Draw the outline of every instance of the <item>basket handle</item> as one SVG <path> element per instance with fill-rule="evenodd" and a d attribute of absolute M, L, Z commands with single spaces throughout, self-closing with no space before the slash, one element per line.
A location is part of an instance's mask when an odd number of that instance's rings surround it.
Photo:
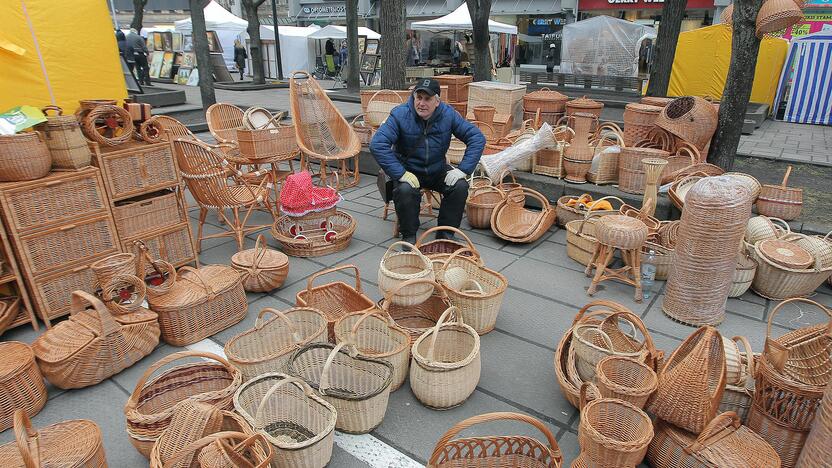
<path fill-rule="evenodd" d="M 832 231 L 831 231 L 825 235 L 822 239 L 823 240 L 828 242 L 829 240 L 830 235 L 832 235 Z"/>
<path fill-rule="evenodd" d="M 650 334 L 643 322 L 637 315 L 628 310 L 629 311 L 620 311 L 615 313 L 604 319 L 604 322 L 608 321 L 617 320 L 620 316 L 633 325 L 641 332 L 644 338 L 641 349 L 646 350 L 645 362 L 647 365 L 655 370 L 658 360 L 659 353 L 655 347 L 654 343 Z"/>
<path fill-rule="evenodd" d="M 210 285 L 209 285 L 201 275 L 198 269 L 188 266 L 184 266 L 179 269 L 179 273 L 183 272 L 188 272 L 192 273 L 194 277 L 196 277 L 198 281 L 196 281 L 190 278 L 180 274 L 177 275 L 181 280 L 189 282 L 203 288 L 207 296 L 213 296 L 214 292 Z"/>
<path fill-rule="evenodd" d="M 463 293 L 477 293 L 485 296 L 485 290 L 481 284 L 477 280 L 469 279 L 464 282 L 461 291 Z M 473 287 L 464 287 L 469 285 L 473 285 Z"/>
<path fill-rule="evenodd" d="M 418 250 L 420 246 L 422 246 L 424 241 L 430 233 L 441 231 L 449 231 L 462 237 L 468 245 L 468 247 L 477 257 L 479 254 L 471 239 L 461 230 L 452 226 L 435 226 L 425 231 L 417 240 L 414 246 Z M 498 190 L 491 186 L 487 186 L 494 190 Z"/>
<path fill-rule="evenodd" d="M 409 254 L 416 254 L 428 269 L 432 267 L 431 261 L 415 247 L 416 246 L 405 241 L 396 241 L 391 244 L 387 249 L 381 260 L 383 266 L 385 260 L 389 257 L 392 249 L 396 246 L 400 245 L 411 248 L 410 252 L 406 252 Z"/>
<path fill-rule="evenodd" d="M 786 188 L 789 177 L 792 171 L 792 167 L 793 166 L 789 165 L 783 179 L 781 184 L 781 188 Z"/>
<path fill-rule="evenodd" d="M 289 79 L 299 79 L 303 78 L 308 79 L 312 78 L 308 72 L 299 70 L 298 70 L 291 72 L 289 75 Z"/>
<path fill-rule="evenodd" d="M 361 113 L 355 116 L 350 123 L 351 126 L 355 126 L 355 125 L 359 118 L 361 118 L 363 121 L 364 115 L 365 114 Z"/>
<path fill-rule="evenodd" d="M 266 324 L 263 320 L 264 315 L 269 314 L 275 315 L 284 322 L 291 332 L 293 342 L 298 343 L 303 340 L 292 322 L 283 312 L 276 309 L 268 307 L 261 310 L 257 317 L 254 325 L 255 329 L 259 330 Z"/>
<path fill-rule="evenodd" d="M 24 409 L 17 409 L 14 414 L 13 423 L 15 437 L 18 449 L 24 464 L 26 468 L 39 468 L 40 452 L 40 441 L 38 432 L 32 428 L 30 419 Z M 30 441 L 34 444 L 35 448 L 34 460 L 30 449 Z"/>
<path fill-rule="evenodd" d="M 788 359 L 789 351 L 785 346 L 777 342 L 771 338 L 771 329 L 774 317 L 777 315 L 784 305 L 791 303 L 800 302 L 815 306 L 827 314 L 830 318 L 827 328 L 827 335 L 832 336 L 832 312 L 821 304 L 806 298 L 790 298 L 781 302 L 771 311 L 768 322 L 763 354 L 776 370 L 782 372 Z"/>
<path fill-rule="evenodd" d="M 504 167 L 500 173 L 499 173 L 497 181 L 498 181 L 498 185 L 503 183 L 503 181 L 506 176 L 506 175 L 510 175 L 512 183 L 517 183 L 516 179 L 513 173 L 508 167 Z"/>
<path fill-rule="evenodd" d="M 746 376 L 746 387 L 750 387 L 749 382 L 753 381 L 754 369 L 754 358 L 752 348 L 750 343 L 748 339 L 744 336 L 735 336 L 731 338 L 738 346 L 738 350 L 740 345 L 744 348 L 747 357 Z"/>
<path fill-rule="evenodd" d="M 228 431 L 224 431 L 208 435 L 190 443 L 183 447 L 164 462 L 163 468 L 171 468 L 181 461 L 187 456 L 192 454 L 196 455 L 199 450 L 217 441 L 225 441 L 229 440 L 242 439 L 242 442 L 234 446 L 234 449 L 249 447 L 259 440 L 265 440 L 262 435 L 258 434 L 250 435 L 240 432 Z M 235 468 L 254 468 L 254 465 L 241 457 L 235 457 Z"/>
<path fill-rule="evenodd" d="M 487 186 L 476 187 L 472 188 L 470 193 L 469 198 L 478 195 L 482 193 L 491 192 L 495 192 L 500 195 L 501 199 L 506 197 L 505 193 L 492 185 L 485 185 Z M 449 228 L 449 226 L 436 226 L 430 230 L 442 227 L 443 228 Z M 466 240 L 470 243 L 470 239 L 465 235 Z M 425 234 L 430 231 L 429 229 Z M 417 246 L 419 243 L 417 240 Z M 471 247 L 475 247 L 472 244 Z M 829 233 L 832 234 L 832 232 Z"/>
<path fill-rule="evenodd" d="M 139 254 L 140 259 L 136 262 L 137 266 L 136 270 L 137 276 L 141 279 L 145 279 L 144 262 L 142 259 L 146 259 L 151 265 L 155 271 L 160 277 L 164 278 L 164 273 L 156 264 L 156 263 L 150 255 L 147 245 L 141 240 L 134 241 L 134 246 L 139 250 L 140 256 Z"/>
<path fill-rule="evenodd" d="M 352 264 L 348 264 L 322 270 L 311 275 L 307 282 L 307 291 L 310 296 L 313 294 L 313 283 L 316 278 L 331 273 L 342 270 L 350 269 L 354 270 L 356 282 L 355 285 L 356 292 L 362 293 L 359 268 Z"/>
<path fill-rule="evenodd" d="M 705 448 L 710 439 L 716 436 L 726 428 L 733 427 L 734 430 L 739 429 L 741 423 L 736 413 L 732 411 L 726 411 L 713 418 L 706 426 L 693 443 L 683 449 L 685 453 L 690 454 L 697 452 Z"/>
<path fill-rule="evenodd" d="M 426 278 L 417 278 L 408 280 L 401 283 L 397 286 L 393 288 L 385 294 L 382 308 L 386 313 L 393 298 L 403 288 L 416 284 L 429 284 L 434 285 L 434 290 L 439 291 L 443 299 L 447 299 L 447 294 L 442 286 L 434 280 L 430 280 Z"/>
<path fill-rule="evenodd" d="M 784 220 L 780 218 L 772 217 L 766 217 L 770 223 L 771 223 L 773 228 L 775 228 L 775 233 L 777 228 L 780 226 L 775 226 L 774 223 L 775 221 L 781 224 L 785 227 L 785 231 L 782 235 L 777 237 L 782 237 L 783 235 L 791 233 L 790 225 Z M 832 234 L 832 232 L 829 233 Z M 829 235 L 828 233 L 827 236 Z"/>
<path fill-rule="evenodd" d="M 139 394 L 153 372 L 174 361 L 190 357 L 199 357 L 212 360 L 218 362 L 228 369 L 233 374 L 237 374 L 236 369 L 224 358 L 213 353 L 197 351 L 180 351 L 169 355 L 152 364 L 142 375 L 136 384 L 135 388 L 125 405 L 125 413 L 129 410 L 134 410 L 138 404 L 138 400 Z"/>
<path fill-rule="evenodd" d="M 579 411 L 582 411 L 588 402 L 596 399 L 601 398 L 599 390 L 595 384 L 591 382 L 583 382 L 580 388 L 579 401 Z"/>
<path fill-rule="evenodd" d="M 341 342 L 334 347 L 327 358 L 321 371 L 320 381 L 318 385 L 318 390 L 321 395 L 326 395 L 326 390 L 330 387 L 329 382 L 330 381 L 329 372 L 336 356 L 344 347 L 351 347 L 345 352 L 350 356 L 354 358 L 358 355 L 358 350 L 355 344 L 347 342 Z"/>
<path fill-rule="evenodd" d="M 41 110 L 44 114 L 48 116 L 48 111 L 52 111 L 56 112 L 56 115 L 59 116 L 63 115 L 63 110 L 61 107 L 53 105 L 49 105 L 42 108 L 41 109 Z"/>
<path fill-rule="evenodd" d="M 436 339 L 437 340 L 438 333 L 443 325 L 449 325 L 454 323 L 463 324 L 461 312 L 456 306 L 451 306 L 444 311 L 437 321 L 435 325 L 431 330 L 432 336 L 426 355 L 426 359 L 430 361 L 434 361 Z M 454 322 L 446 321 L 452 314 Z"/>
<path fill-rule="evenodd" d="M 95 296 L 84 291 L 76 290 L 71 293 L 71 297 L 70 314 L 81 312 L 85 310 L 87 305 L 92 306 L 99 321 L 99 326 L 97 330 L 89 327 L 81 322 L 76 322 L 88 329 L 96 336 L 107 336 L 120 332 L 121 328 L 119 324 L 115 322 L 111 313 L 107 307 Z"/>
<path fill-rule="evenodd" d="M 573 326 L 577 325 L 585 316 L 588 317 L 587 312 L 596 307 L 606 307 L 614 313 L 617 312 L 628 312 L 632 313 L 627 307 L 616 302 L 600 299 L 602 300 L 596 300 L 588 303 L 580 309 L 573 320 L 572 325 Z"/>
<path fill-rule="evenodd" d="M 460 257 L 463 253 L 470 252 L 474 256 L 472 260 L 474 260 L 477 265 L 481 267 L 483 265 L 481 259 L 478 255 L 476 251 L 468 248 L 462 248 L 457 250 L 450 254 L 448 258 L 443 261 L 440 268 L 440 271 L 446 271 L 448 266 L 453 259 Z"/>
<path fill-rule="evenodd" d="M 460 432 L 474 425 L 495 421 L 504 420 L 514 420 L 526 423 L 533 426 L 537 429 L 546 437 L 549 447 L 555 458 L 555 462 L 559 466 L 562 461 L 562 455 L 559 447 L 553 435 L 545 425 L 537 419 L 523 414 L 511 412 L 493 412 L 471 417 L 459 422 L 450 428 L 437 442 L 433 451 L 428 466 L 435 466 L 442 455 L 444 447 Z"/>
<path fill-rule="evenodd" d="M 530 196 L 536 199 L 540 202 L 542 208 L 540 212 L 544 212 L 551 209 L 551 205 L 548 199 L 539 192 L 527 187 L 523 187 L 523 191 L 526 196 Z"/>
<path fill-rule="evenodd" d="M 396 97 L 399 101 L 400 104 L 404 102 L 404 101 L 399 94 L 391 90 L 385 89 L 381 89 L 377 91 L 369 98 L 368 103 L 372 102 L 377 95 L 382 92 L 389 95 L 391 94 L 396 96 Z"/>
<path fill-rule="evenodd" d="M 259 264 L 262 259 L 265 255 L 268 249 L 265 246 L 267 242 L 264 235 L 260 234 L 256 239 L 254 250 L 254 259 L 252 263 L 251 270 L 252 273 L 255 273 L 259 271 Z"/>
<path fill-rule="evenodd" d="M 282 380 L 281 380 L 270 388 L 263 397 L 260 402 L 254 416 L 254 429 L 258 431 L 263 429 L 264 427 L 261 420 L 262 416 L 262 412 L 268 399 L 281 387 L 289 383 L 293 384 L 301 390 L 308 399 L 312 396 L 312 389 L 305 381 L 300 378 L 291 376 L 284 374 L 274 374 L 282 377 Z"/>
<path fill-rule="evenodd" d="M 614 347 L 612 341 L 607 333 L 602 330 L 596 325 L 580 325 L 576 327 L 573 331 L 573 337 L 577 329 L 581 328 L 588 332 L 595 332 L 599 334 L 604 341 L 604 343 L 607 347 L 606 349 L 610 351 L 614 351 Z"/>
<path fill-rule="evenodd" d="M 350 330 L 350 334 L 351 342 L 355 344 L 355 336 L 360 326 L 367 318 L 371 316 L 375 316 L 379 318 L 389 325 L 387 326 L 392 326 L 393 319 L 388 315 L 386 316 L 380 312 L 378 308 L 373 308 L 362 314 L 360 318 L 356 322 Z"/>

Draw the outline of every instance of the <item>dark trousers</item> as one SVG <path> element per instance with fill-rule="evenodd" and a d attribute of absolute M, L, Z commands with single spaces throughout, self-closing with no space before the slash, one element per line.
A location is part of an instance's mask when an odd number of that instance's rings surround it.
<path fill-rule="evenodd" d="M 150 85 L 151 83 L 149 72 L 149 65 L 147 60 L 147 56 L 143 54 L 134 54 L 136 73 L 140 84 Z"/>
<path fill-rule="evenodd" d="M 445 185 L 444 181 L 447 171 L 425 176 L 419 175 L 420 188 L 414 188 L 408 183 L 394 181 L 393 199 L 401 233 L 404 239 L 415 237 L 420 225 L 419 212 L 420 214 L 422 196 L 421 189 L 423 188 L 440 193 L 442 196 L 437 225 L 442 226 L 450 226 L 459 228 L 468 194 L 469 183 L 464 179 L 460 179 L 453 187 Z"/>

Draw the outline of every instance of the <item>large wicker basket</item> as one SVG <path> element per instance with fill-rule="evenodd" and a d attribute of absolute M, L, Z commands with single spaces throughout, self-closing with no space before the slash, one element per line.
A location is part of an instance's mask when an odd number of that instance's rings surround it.
<path fill-rule="evenodd" d="M 379 301 L 378 306 L 393 319 L 395 323 L 409 333 L 413 342 L 423 334 L 434 327 L 441 316 L 451 305 L 445 289 L 441 284 L 433 282 L 434 292 L 427 300 L 420 304 L 412 306 L 398 306 L 389 299 L 398 292 L 392 291 Z M 414 279 L 399 286 L 406 287 L 411 284 L 420 283 L 426 283 L 430 281 L 423 279 Z"/>
<path fill-rule="evenodd" d="M 586 383 L 581 387 L 580 396 L 581 414 L 578 437 L 581 448 L 581 456 L 592 466 L 617 467 L 635 467 L 643 460 L 653 436 L 653 427 L 649 416 L 641 409 L 629 402 L 613 398 L 599 398 L 587 403 L 587 393 L 592 384 Z"/>
<path fill-rule="evenodd" d="M 76 170 L 89 166 L 91 161 L 91 152 L 83 135 L 77 118 L 73 115 L 63 115 L 62 108 L 55 106 L 48 106 L 42 109 L 48 121 L 38 125 L 36 129 L 43 132 L 47 146 L 51 155 L 52 167 L 59 169 L 65 169 Z M 50 111 L 54 111 L 56 115 L 49 115 Z"/>
<path fill-rule="evenodd" d="M 88 420 L 70 420 L 60 422 L 34 430 L 25 411 L 19 410 L 14 413 L 14 442 L 0 446 L 0 458 L 7 467 L 72 467 L 107 468 L 107 463 L 102 438 L 101 430 L 95 422 Z"/>
<path fill-rule="evenodd" d="M 404 288 L 398 288 L 402 283 L 414 279 L 426 279 L 432 282 L 435 278 L 431 260 L 412 245 L 403 241 L 398 241 L 391 244 L 382 257 L 378 270 L 378 283 L 380 291 L 385 294 L 395 289 L 399 292 L 390 299 L 398 305 L 407 306 L 423 303 L 433 293 L 433 288 L 426 283 L 421 283 Z M 405 250 L 396 252 L 392 250 L 397 246 L 402 246 Z"/>
<path fill-rule="evenodd" d="M 26 415 L 32 417 L 38 413 L 47 402 L 47 392 L 42 375 L 36 363 L 34 354 L 29 346 L 23 343 L 15 341 L 0 342 L 0 354 L 3 358 L 0 362 L 0 432 L 4 431 L 13 425 L 15 411 L 25 411 Z"/>
<path fill-rule="evenodd" d="M 437 272 L 439 282 L 444 286 L 451 304 L 459 309 L 463 322 L 472 327 L 479 335 L 483 335 L 493 330 L 508 286 L 508 281 L 505 276 L 493 270 L 486 268 L 478 257 L 466 257 L 462 255 L 466 249 L 462 249 L 455 252 L 441 264 Z M 453 271 L 464 276 L 462 281 L 452 281 L 447 275 L 448 271 Z"/>
<path fill-rule="evenodd" d="M 714 106 L 703 98 L 691 96 L 686 96 L 675 99 L 662 109 L 661 113 L 655 121 L 655 125 L 661 128 L 685 141 L 693 144 L 700 150 L 704 149 L 711 139 L 716 129 L 718 115 Z"/>
<path fill-rule="evenodd" d="M 779 265 L 760 253 L 759 243 L 748 248 L 749 255 L 758 265 L 751 287 L 756 293 L 766 298 L 774 300 L 781 300 L 796 297 L 807 297 L 813 294 L 818 287 L 832 275 L 832 266 L 825 268 L 794 269 Z"/>
<path fill-rule="evenodd" d="M 271 233 L 276 240 L 281 243 L 283 252 L 289 255 L 299 257 L 313 257 L 327 255 L 344 250 L 349 246 L 357 225 L 353 217 L 342 211 L 336 211 L 333 215 L 316 217 L 308 217 L 302 221 L 290 216 L 282 216 L 276 220 L 271 229 Z"/>
<path fill-rule="evenodd" d="M 647 138 L 657 119 L 660 113 L 662 108 L 657 106 L 640 103 L 631 103 L 626 105 L 623 117 L 624 123 L 624 144 L 630 146 L 638 142 Z"/>
<path fill-rule="evenodd" d="M 568 97 L 556 91 L 551 91 L 548 87 L 543 87 L 538 90 L 527 94 L 523 96 L 523 108 L 524 112 L 535 112 L 539 111 L 542 113 L 564 113 L 565 107 Z"/>
<path fill-rule="evenodd" d="M 49 173 L 52 161 L 48 146 L 44 140 L 43 134 L 39 132 L 28 132 L 9 135 L 0 135 L 0 182 L 12 182 L 32 180 L 44 177 Z"/>
<path fill-rule="evenodd" d="M 819 409 L 816 414 L 812 429 L 806 441 L 798 461 L 798 466 L 824 466 L 828 467 L 830 463 L 829 454 L 829 445 L 832 440 L 832 380 L 826 387 Z"/>

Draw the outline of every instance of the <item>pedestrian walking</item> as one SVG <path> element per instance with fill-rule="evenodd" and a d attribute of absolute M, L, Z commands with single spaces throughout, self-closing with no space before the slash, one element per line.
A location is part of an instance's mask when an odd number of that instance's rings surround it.
<path fill-rule="evenodd" d="M 234 61 L 240 74 L 240 80 L 242 81 L 244 78 L 244 73 L 246 60 L 248 57 L 246 49 L 242 45 L 239 40 L 234 40 Z"/>
<path fill-rule="evenodd" d="M 148 50 L 144 39 L 135 28 L 131 28 L 129 33 L 126 37 L 126 52 L 130 52 L 135 64 L 136 75 L 140 84 L 147 86 L 153 86 L 150 80 L 148 59 L 147 61 Z"/>
<path fill-rule="evenodd" d="M 545 58 L 546 64 L 546 69 L 547 73 L 551 73 L 554 71 L 554 67 L 557 61 L 556 53 L 556 46 L 553 42 L 549 46 L 549 51 Z"/>

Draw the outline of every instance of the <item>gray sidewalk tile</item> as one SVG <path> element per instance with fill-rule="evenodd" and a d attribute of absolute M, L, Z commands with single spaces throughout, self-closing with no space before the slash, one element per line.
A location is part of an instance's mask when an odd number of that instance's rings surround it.
<path fill-rule="evenodd" d="M 201 246 L 203 252 L 211 248 L 234 241 L 234 237 L 216 237 L 218 238 L 203 239 Z M 203 226 L 203 236 L 208 235 L 220 234 L 227 231 L 210 223 L 212 222 L 216 222 L 216 219 L 210 219 L 215 216 L 209 212 L 209 218 Z M 191 228 L 195 247 L 199 248 L 197 241 L 198 225 L 198 221 L 192 217 L 191 220 Z"/>
<path fill-rule="evenodd" d="M 815 306 L 810 304 L 798 301 L 786 304 L 782 307 L 772 320 L 773 323 L 785 328 L 791 329 L 824 323 L 828 322 L 829 318 L 825 313 Z M 827 307 L 832 307 L 832 297 L 822 294 L 817 294 L 810 299 Z M 781 301 L 773 301 L 768 317 L 770 317 L 775 307 Z M 761 332 L 765 332 L 764 326 Z"/>
<path fill-rule="evenodd" d="M 766 308 L 764 304 L 758 304 L 753 302 L 737 299 L 739 298 L 729 298 L 725 310 L 757 320 L 764 320 Z"/>
<path fill-rule="evenodd" d="M 579 308 L 561 304 L 510 287 L 505 294 L 500 314 L 498 315 L 496 325 L 497 329 L 545 347 L 553 352 L 559 340 L 563 334 L 571 325 L 573 319 Z"/>
<path fill-rule="evenodd" d="M 337 445 L 334 445 L 331 459 L 328 466 L 342 468 L 368 468 L 372 466 L 360 460 L 341 448 Z"/>
<path fill-rule="evenodd" d="M 574 260 L 568 257 L 566 250 L 565 245 L 547 241 L 539 244 L 526 254 L 526 257 L 565 268 L 583 273 L 585 267 Z"/>
<path fill-rule="evenodd" d="M 314 260 L 319 263 L 327 265 L 334 265 L 342 263 L 346 259 L 354 256 L 374 246 L 372 244 L 359 239 L 353 238 L 347 248 L 339 252 L 317 257 L 314 257 Z"/>
<path fill-rule="evenodd" d="M 562 453 L 565 467 L 580 455 L 580 447 L 578 441 L 577 434 L 572 432 L 564 432 L 558 441 L 558 443 Z"/>
<path fill-rule="evenodd" d="M 536 247 L 543 243 L 550 237 L 552 233 L 546 232 L 539 239 L 532 243 L 516 243 L 508 242 L 502 249 L 503 251 L 514 254 L 520 256 L 526 255 L 532 250 Z"/>
<path fill-rule="evenodd" d="M 566 246 L 566 236 L 567 232 L 565 228 L 558 227 L 558 228 L 549 239 L 549 241 L 557 243 Z"/>
<path fill-rule="evenodd" d="M 357 227 L 355 232 L 353 238 L 373 244 L 379 244 L 387 241 L 393 238 L 393 226 L 392 217 L 388 220 L 384 220 L 379 217 L 355 212 L 350 212 L 351 216 L 353 216 L 357 223 Z"/>

